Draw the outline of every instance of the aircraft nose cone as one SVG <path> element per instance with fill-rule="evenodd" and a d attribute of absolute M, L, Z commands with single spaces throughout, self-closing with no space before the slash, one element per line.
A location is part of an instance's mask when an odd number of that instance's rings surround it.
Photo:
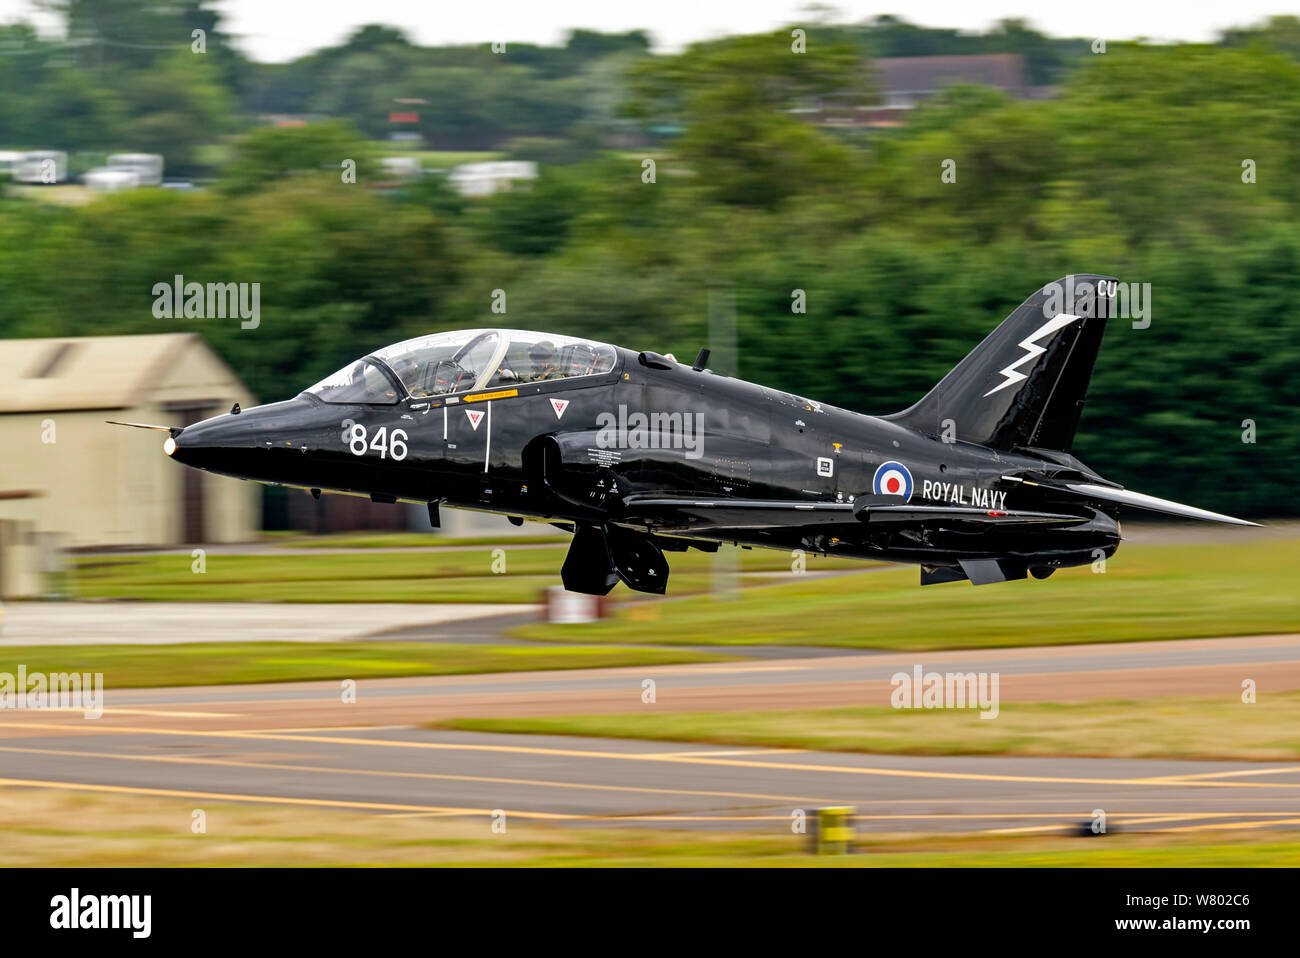
<path fill-rule="evenodd" d="M 184 428 L 177 434 L 166 439 L 163 444 L 163 452 L 175 460 L 184 464 L 201 468 L 209 466 L 213 455 L 231 444 L 233 430 L 221 421 L 235 417 L 222 415 Z"/>
<path fill-rule="evenodd" d="M 272 406 L 252 407 L 239 413 L 226 413 L 187 426 L 164 442 L 164 452 L 177 461 L 201 468 L 214 468 L 236 453 L 257 447 L 264 436 L 269 435 L 277 416 L 268 413 Z"/>
<path fill-rule="evenodd" d="M 189 466 L 243 478 L 262 478 L 268 467 L 267 453 L 273 443 L 277 446 L 310 430 L 313 424 L 310 418 L 315 408 L 302 398 L 244 409 L 238 413 L 226 413 L 187 426 L 164 442 L 164 452 L 175 460 Z"/>

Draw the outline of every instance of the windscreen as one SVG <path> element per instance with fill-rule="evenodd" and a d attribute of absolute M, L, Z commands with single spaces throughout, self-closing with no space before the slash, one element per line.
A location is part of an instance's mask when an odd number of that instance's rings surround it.
<path fill-rule="evenodd" d="M 379 366 L 367 360 L 357 360 L 311 387 L 306 391 L 329 403 L 342 403 L 394 404 L 401 398 L 391 381 Z"/>
<path fill-rule="evenodd" d="M 405 341 L 377 351 L 374 355 L 388 365 L 403 383 L 412 398 L 421 398 L 465 391 L 473 387 L 496 353 L 499 337 L 497 331 L 477 329 L 446 332 Z"/>
<path fill-rule="evenodd" d="M 612 346 L 570 336 L 521 330 L 502 330 L 506 343 L 506 349 L 496 369 L 486 385 L 491 386 L 574 378 L 610 372 L 615 364 L 616 352 Z"/>

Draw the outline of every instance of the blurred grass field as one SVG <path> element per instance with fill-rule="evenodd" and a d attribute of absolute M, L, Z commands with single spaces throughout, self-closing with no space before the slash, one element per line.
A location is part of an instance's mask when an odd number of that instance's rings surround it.
<path fill-rule="evenodd" d="M 489 818 L 394 818 L 321 809 L 234 804 L 209 800 L 23 788 L 0 789 L 0 867 L 130 867 L 145 861 L 156 867 L 231 866 L 456 866 L 489 865 L 572 867 L 739 867 L 743 866 L 838 867 L 1006 867 L 1029 866 L 1090 867 L 1294 867 L 1300 863 L 1300 842 L 1264 828 L 1174 833 L 1124 831 L 1125 815 L 1111 815 L 1118 828 L 1101 840 L 1062 835 L 970 835 L 870 834 L 861 826 L 855 855 L 813 857 L 804 851 L 804 836 L 791 834 L 788 823 L 773 821 L 769 830 L 748 832 L 545 825 L 510 818 L 506 834 L 492 835 Z M 207 834 L 191 834 L 192 812 L 196 806 L 205 811 Z"/>
<path fill-rule="evenodd" d="M 605 715 L 448 719 L 429 724 L 431 728 L 502 733 L 568 735 L 883 754 L 1060 756 L 1202 760 L 1292 761 L 1300 759 L 1300 691 L 1263 694 L 1255 704 L 1244 704 L 1229 690 L 1223 697 L 1171 697 L 1134 701 L 1104 700 L 1067 703 L 1002 703 L 996 719 L 984 720 L 976 709 L 897 710 L 885 707 L 699 712 L 645 712 Z"/>
<path fill-rule="evenodd" d="M 207 554 L 204 573 L 193 573 L 190 553 L 80 557 L 74 564 L 72 591 L 79 598 L 175 601 L 380 602 L 537 602 L 543 589 L 558 585 L 567 545 L 493 544 L 504 552 L 506 574 L 493 574 L 493 546 L 405 552 L 374 552 L 392 541 L 384 537 L 361 537 L 337 548 L 362 550 L 355 552 L 336 551 L 321 543 L 321 555 L 274 554 L 273 547 L 259 554 Z M 712 582 L 712 556 L 695 551 L 673 555 L 671 595 L 708 591 Z M 737 549 L 741 573 L 790 572 L 791 560 L 787 552 Z M 808 560 L 809 570 L 850 570 L 863 565 L 841 559 Z M 632 595 L 621 584 L 615 594 Z M 755 584 L 761 580 L 744 578 L 741 584 Z"/>
<path fill-rule="evenodd" d="M 629 600 L 607 621 L 571 625 L 529 624 L 513 631 L 516 637 L 542 641 L 671 644 L 778 644 L 916 650 L 1082 643 L 1300 632 L 1300 601 L 1293 571 L 1300 563 L 1300 537 L 1240 543 L 1125 545 L 1098 575 L 1087 566 L 1059 571 L 1049 581 L 1023 580 L 979 588 L 963 582 L 921 588 L 916 569 L 809 555 L 807 570 L 850 574 L 781 578 L 774 574 L 790 572 L 790 554 L 781 551 L 735 550 L 742 591 L 732 600 L 705 594 L 714 587 L 713 557 L 696 551 L 671 555 L 670 601 L 649 600 L 619 584 L 612 596 Z M 391 537 L 367 536 L 320 544 L 320 555 L 275 554 L 273 546 L 260 554 L 208 555 L 205 574 L 195 574 L 188 553 L 81 557 L 75 562 L 71 592 L 79 598 L 172 601 L 380 602 L 536 602 L 544 588 L 558 585 L 564 545 L 504 545 L 507 574 L 492 575 L 493 546 L 382 553 Z"/>
<path fill-rule="evenodd" d="M 645 641 L 678 644 L 781 644 L 925 651 L 956 648 L 1007 647 L 1300 632 L 1300 602 L 1295 571 L 1300 565 L 1300 538 L 1195 545 L 1125 545 L 1107 562 L 1105 574 L 1094 574 L 1089 566 L 1062 570 L 1046 581 L 1028 579 L 975 588 L 966 582 L 920 587 L 916 567 L 889 568 L 864 574 L 803 579 L 745 592 L 737 602 L 703 598 L 657 604 L 650 615 L 625 606 L 613 619 L 589 625 L 531 625 L 517 628 L 516 635 L 534 639 L 628 642 Z"/>
<path fill-rule="evenodd" d="M 570 534 L 557 532 L 553 535 L 532 535 L 504 542 L 499 536 L 480 536 L 450 537 L 440 532 L 351 532 L 317 535 L 306 535 L 290 532 L 262 533 L 265 540 L 279 547 L 299 549 L 364 549 L 459 548 L 473 546 L 486 546 L 508 548 L 512 545 L 535 545 L 558 544 L 567 545 L 571 538 Z"/>
<path fill-rule="evenodd" d="M 687 649 L 653 649 L 624 646 L 538 646 L 366 641 L 333 643 L 269 642 L 189 643 L 163 646 L 145 645 L 0 646 L 0 663 L 24 663 L 29 673 L 102 672 L 114 689 L 320 680 L 346 678 L 360 680 L 378 678 L 710 662 L 725 661 L 727 656 Z"/>

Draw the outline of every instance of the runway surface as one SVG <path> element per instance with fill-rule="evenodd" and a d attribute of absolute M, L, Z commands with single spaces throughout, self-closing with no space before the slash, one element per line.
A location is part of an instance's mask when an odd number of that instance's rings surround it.
<path fill-rule="evenodd" d="M 570 822 L 616 822 L 690 827 L 787 828 L 793 811 L 831 803 L 857 805 L 864 829 L 900 831 L 1042 831 L 1076 826 L 1102 808 L 1111 827 L 1184 829 L 1300 826 L 1300 764 L 1122 759 L 883 756 L 544 736 L 497 735 L 423 730 L 411 726 L 440 716 L 494 715 L 885 704 L 890 674 L 921 662 L 927 671 L 1000 671 L 1002 701 L 1125 696 L 1238 693 L 1241 677 L 1253 677 L 1264 690 L 1300 686 L 1300 647 L 1293 636 L 899 655 L 888 654 L 644 668 L 379 680 L 358 682 L 356 704 L 343 703 L 339 682 L 107 691 L 104 716 L 94 721 L 72 711 L 14 710 L 0 712 L 0 787 L 41 787 L 183 797 L 197 802 L 240 801 L 347 809 L 389 815 L 487 815 L 498 809 L 518 818 Z M 657 682 L 656 704 L 640 701 L 645 677 Z"/>
<path fill-rule="evenodd" d="M 160 644 L 245 641 L 322 642 L 368 639 L 388 630 L 418 627 L 445 640 L 455 639 L 457 629 L 449 624 L 489 617 L 512 615 L 524 622 L 536 617 L 538 606 L 530 604 L 480 603 L 324 603 L 320 604 L 209 602 L 28 602 L 5 603 L 0 645 Z"/>
<path fill-rule="evenodd" d="M 36 738 L 4 738 L 2 787 L 58 787 L 81 791 L 189 798 L 196 802 L 243 801 L 402 815 L 489 815 L 499 808 L 512 818 L 561 822 L 613 822 L 698 827 L 786 828 L 795 810 L 837 803 L 857 806 L 867 829 L 893 831 L 1044 831 L 1076 826 L 1102 808 L 1111 828 L 1295 827 L 1300 824 L 1300 765 L 1126 760 L 879 756 L 569 738 L 423 731 L 408 728 L 183 732 L 138 727 Z"/>

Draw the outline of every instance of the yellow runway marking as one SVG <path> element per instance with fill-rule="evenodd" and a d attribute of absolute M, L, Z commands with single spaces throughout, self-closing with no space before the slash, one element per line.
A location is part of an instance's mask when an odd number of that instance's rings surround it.
<path fill-rule="evenodd" d="M 405 805 L 401 804 L 303 798 L 241 793 L 227 793 L 54 781 L 0 778 L 0 787 L 27 787 L 110 793 L 257 803 L 415 813 L 419 815 L 471 815 L 492 816 L 502 809 Z M 623 816 L 615 814 L 590 815 L 567 813 L 553 813 L 504 810 L 507 817 L 560 821 L 659 822 L 698 822 L 789 821 L 789 815 L 680 815 L 676 814 Z"/>
<path fill-rule="evenodd" d="M 1079 827 L 1078 823 L 1061 822 L 1054 824 L 988 829 L 979 830 L 978 834 L 985 835 L 1009 835 L 1057 832 L 1075 829 Z"/>
<path fill-rule="evenodd" d="M 1006 819 L 1036 817 L 1067 818 L 1050 824 L 983 830 L 977 834 L 1012 834 L 1077 828 L 1083 821 L 1084 815 L 1080 814 L 1077 821 L 1065 817 L 1067 813 L 1047 815 L 1010 813 L 966 814 L 860 815 L 852 816 L 857 821 Z M 710 822 L 770 821 L 790 822 L 790 815 L 725 815 L 664 813 L 660 814 L 621 814 L 612 812 L 600 814 L 574 814 L 569 816 L 572 820 L 622 822 Z M 1147 820 L 1142 818 L 1122 819 L 1122 824 L 1129 825 L 1165 821 L 1178 821 L 1206 818 L 1212 815 L 1231 815 L 1235 813 L 1212 813 L 1199 815 L 1164 816 Z M 439 812 L 398 813 L 384 817 L 401 818 L 432 816 L 444 816 L 455 813 Z M 1240 827 L 1265 827 L 1272 824 L 1286 824 L 1288 820 L 1240 823 Z M 1113 823 L 1121 823 L 1121 815 L 1108 816 Z M 1229 822 L 1214 827 L 1237 827 L 1237 823 Z"/>
<path fill-rule="evenodd" d="M 939 819 L 946 820 L 975 819 L 1017 818 L 1059 819 L 1074 815 L 1069 821 L 1077 819 L 1080 824 L 1091 816 L 1085 812 L 1017 812 L 948 813 L 862 814 L 852 816 L 857 819 L 876 820 Z M 1174 813 L 1152 812 L 1112 812 L 1107 815 L 1108 821 L 1135 824 L 1162 821 L 1191 820 L 1204 818 L 1273 816 L 1281 818 L 1295 815 L 1293 811 L 1279 812 L 1182 812 Z"/>
<path fill-rule="evenodd" d="M 1165 831 L 1176 832 L 1207 830 L 1220 830 L 1236 828 L 1259 828 L 1283 825 L 1300 825 L 1300 818 L 1291 818 L 1289 819 L 1275 819 L 1251 822 L 1233 822 L 1217 823 L 1195 826 L 1183 826 L 1167 829 Z"/>
<path fill-rule="evenodd" d="M 238 717 L 238 713 L 183 711 L 169 711 L 150 708 L 130 708 L 104 707 L 101 714 L 106 716 L 119 715 L 137 715 L 159 717 L 188 718 L 229 718 Z M 12 711 L 28 711 L 74 713 L 84 713 L 88 710 L 84 707 L 61 706 L 36 709 L 16 709 Z"/>
<path fill-rule="evenodd" d="M 816 666 L 810 665 L 758 665 L 745 663 L 725 664 L 693 666 L 665 666 L 661 668 L 672 669 L 671 676 L 713 674 L 741 675 L 753 673 L 776 672 L 807 671 L 813 670 Z"/>
<path fill-rule="evenodd" d="M 671 752 L 639 753 L 645 758 L 672 758 L 680 756 L 697 756 L 701 757 L 767 754 L 797 754 L 807 751 L 803 749 L 785 749 L 777 748 L 769 749 L 756 748 L 752 749 L 739 749 L 708 751 L 679 751 Z"/>
<path fill-rule="evenodd" d="M 164 717 L 191 718 L 226 718 L 237 717 L 237 713 L 208 712 L 192 711 L 170 711 L 142 708 L 122 708 L 110 707 L 104 709 L 104 715 L 142 715 Z"/>
<path fill-rule="evenodd" d="M 1173 776 L 1162 776 L 1157 780 L 1166 781 L 1181 782 L 1191 780 L 1265 775 L 1291 773 L 1300 773 L 1300 766 L 1234 770 L 1219 772 L 1195 773 Z"/>
<path fill-rule="evenodd" d="M 252 793 L 231 793 L 44 780 L 0 778 L 0 787 L 21 787 L 240 802 L 395 812 L 397 817 L 446 816 L 491 816 L 500 810 L 454 806 L 431 806 L 263 795 Z M 790 815 L 652 814 L 642 815 L 556 813 L 509 810 L 506 817 L 560 821 L 623 822 L 789 822 Z M 966 813 L 857 815 L 856 819 L 872 821 L 908 820 L 960 820 L 998 818 L 1061 818 L 1064 813 L 1009 813 Z M 1300 823 L 1298 818 L 1271 818 L 1255 822 L 1233 822 L 1171 829 L 1167 831 L 1187 831 L 1203 829 L 1255 828 Z M 1111 820 L 1131 824 L 1154 821 L 1230 817 L 1238 813 L 1183 814 L 1162 819 L 1150 817 L 1148 813 L 1135 813 L 1132 820 L 1122 813 L 1112 813 Z M 1072 827 L 1071 822 L 1020 828 L 988 830 L 986 834 L 1038 831 Z M 1241 813 L 1246 815 L 1279 816 L 1292 813 Z"/>
<path fill-rule="evenodd" d="M 336 732 L 345 731 L 367 731 L 400 729 L 411 728 L 409 724 L 402 725 L 388 725 L 322 726 L 280 728 L 266 729 L 257 731 L 269 733 Z"/>
<path fill-rule="evenodd" d="M 1121 823 L 1127 826 L 1154 824 L 1183 821 L 1191 821 L 1210 818 L 1224 817 L 1237 814 L 1235 813 L 1209 813 L 1184 812 L 1176 814 L 1158 815 L 1154 814 L 1143 817 L 1138 817 L 1121 819 L 1113 815 L 1108 816 L 1113 823 Z"/>
<path fill-rule="evenodd" d="M 596 814 L 573 814 L 566 816 L 567 820 L 597 823 L 624 823 L 633 822 L 642 823 L 689 822 L 693 823 L 716 822 L 768 822 L 777 821 L 785 823 L 791 821 L 790 815 L 688 815 L 675 813 L 627 815 L 612 812 Z M 447 817 L 456 813 L 438 812 L 393 813 L 382 817 L 391 818 Z M 507 812 L 507 817 L 515 813 Z"/>
<path fill-rule="evenodd" d="M 1275 788 L 1300 789 L 1300 783 L 1220 781 L 1173 781 L 1157 778 L 1109 779 L 1060 776 L 1038 776 L 964 772 L 948 772 L 845 765 L 828 765 L 672 755 L 521 746 L 411 741 L 320 735 L 283 735 L 254 730 L 185 730 L 87 725 L 84 730 L 132 734 L 202 737 L 264 741 L 287 741 L 360 746 L 538 755 L 626 761 L 643 761 L 788 771 L 970 781 L 1123 786 L 1145 785 L 1214 788 Z M 69 730 L 67 725 L 25 723 L 25 727 Z"/>
<path fill-rule="evenodd" d="M 251 794 L 211 792 L 70 782 L 0 778 L 0 787 L 18 787 L 47 788 L 135 795 L 207 799 L 222 801 L 244 801 L 262 803 L 370 810 L 444 812 L 449 814 L 490 815 L 496 810 L 488 809 L 427 806 L 259 795 Z M 555 820 L 571 819 L 575 816 L 556 813 L 509 811 L 508 815 L 513 817 Z"/>
<path fill-rule="evenodd" d="M 1281 819 L 1294 814 L 1294 812 L 1181 812 L 1176 813 L 1110 813 L 1107 820 L 1114 825 L 1133 826 L 1221 818 L 1270 817 Z M 1072 821 L 1063 822 L 1058 825 L 1041 825 L 981 830 L 981 834 L 991 835 L 1042 832 L 1064 829 L 1074 829 L 1090 821 L 1090 816 L 1080 812 Z M 1242 823 L 1242 827 L 1261 827 L 1268 824 L 1280 824 L 1278 821 L 1259 823 Z M 1029 813 L 1015 817 L 1032 817 Z"/>
<path fill-rule="evenodd" d="M 716 822 L 768 822 L 777 821 L 787 823 L 791 821 L 791 816 L 787 815 L 681 815 L 675 814 L 653 815 L 622 815 L 615 813 L 601 815 L 574 816 L 585 821 L 618 823 L 635 822 L 661 823 L 666 822 L 689 822 L 693 823 Z"/>
<path fill-rule="evenodd" d="M 184 756 L 153 756 L 57 749 L 46 749 L 0 746 L 0 751 L 51 756 L 66 756 L 143 762 L 284 770 L 351 775 L 427 779 L 591 790 L 731 798 L 766 801 L 835 804 L 836 799 L 773 795 L 753 793 L 611 785 L 449 774 L 314 766 L 283 763 L 245 761 Z"/>

